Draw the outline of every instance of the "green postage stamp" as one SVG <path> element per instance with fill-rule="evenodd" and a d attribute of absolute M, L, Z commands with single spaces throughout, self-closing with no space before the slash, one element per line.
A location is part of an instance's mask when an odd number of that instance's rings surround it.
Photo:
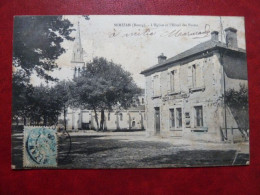
<path fill-rule="evenodd" d="M 56 167 L 57 165 L 57 141 L 56 130 L 42 127 L 30 128 L 29 129 L 28 127 L 24 129 L 24 137 L 23 158 L 23 167 Z"/>

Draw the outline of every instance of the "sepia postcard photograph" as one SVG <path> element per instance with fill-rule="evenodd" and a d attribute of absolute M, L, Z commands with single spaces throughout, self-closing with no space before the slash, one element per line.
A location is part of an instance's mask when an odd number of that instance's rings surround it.
<path fill-rule="evenodd" d="M 12 169 L 91 169 L 158 168 L 228 166 L 250 165 L 249 144 L 248 81 L 244 17 L 209 16 L 111 15 L 64 15 L 62 16 L 15 16 L 13 33 L 12 116 Z"/>

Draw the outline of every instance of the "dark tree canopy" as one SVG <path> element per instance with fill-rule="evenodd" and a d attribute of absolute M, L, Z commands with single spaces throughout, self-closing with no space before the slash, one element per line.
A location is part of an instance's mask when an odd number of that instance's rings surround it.
<path fill-rule="evenodd" d="M 62 48 L 61 43 L 65 40 L 74 40 L 69 34 L 75 29 L 72 29 L 73 25 L 69 20 L 65 19 L 61 16 L 20 16 L 14 18 L 14 33 L 13 52 L 13 56 L 14 66 L 23 68 L 29 76 L 34 69 L 38 75 L 44 78 L 50 80 L 54 79 L 47 74 L 46 75 L 46 71 L 51 71 L 57 66 L 55 62 L 61 54 L 65 52 L 65 48 Z"/>
<path fill-rule="evenodd" d="M 19 70 L 13 73 L 13 87 L 12 106 L 12 112 L 13 118 L 18 119 L 18 117 L 27 117 L 28 114 L 27 113 L 29 109 L 30 106 L 29 97 L 28 97 L 31 92 L 33 87 L 29 83 L 30 79 L 23 70 Z"/>
<path fill-rule="evenodd" d="M 81 73 L 81 76 L 75 79 L 75 83 L 73 89 L 73 97 L 75 106 L 89 109 L 93 109 L 94 111 L 99 110 L 101 111 L 101 127 L 104 120 L 104 110 L 110 110 L 114 107 L 118 107 L 127 108 L 132 104 L 133 98 L 141 92 L 140 88 L 138 88 L 129 72 L 125 70 L 119 65 L 108 61 L 104 58 L 94 58 L 92 62 L 88 63 Z M 96 116 L 97 127 L 98 125 L 97 117 Z"/>
<path fill-rule="evenodd" d="M 55 68 L 57 68 L 56 61 L 61 54 L 65 52 L 65 50 L 61 44 L 64 40 L 74 40 L 70 35 L 74 29 L 72 29 L 73 25 L 70 21 L 65 19 L 61 16 L 19 16 L 14 18 L 14 29 L 13 52 L 13 63 L 15 71 L 13 73 L 13 98 L 12 113 L 14 119 L 18 119 L 18 117 L 26 118 L 32 116 L 36 121 L 37 115 L 39 115 L 38 120 L 40 116 L 44 115 L 44 109 L 46 108 L 46 101 L 48 100 L 47 89 L 43 89 L 43 87 L 35 87 L 30 84 L 30 76 L 35 71 L 40 77 L 50 81 L 56 80 L 47 73 Z M 54 111 L 53 115 L 56 115 L 56 111 Z M 41 112 L 37 110 L 42 109 Z"/>
<path fill-rule="evenodd" d="M 94 106 L 100 109 L 112 109 L 113 106 L 119 105 L 124 108 L 126 108 L 130 106 L 135 95 L 141 92 L 140 88 L 138 88 L 129 72 L 125 70 L 119 65 L 108 61 L 104 58 L 94 58 L 92 62 L 87 64 L 82 73 L 81 76 L 75 79 L 75 86 L 74 88 L 76 96 L 74 97 L 80 105 L 85 105 L 85 107 L 90 107 Z"/>
<path fill-rule="evenodd" d="M 55 125 L 58 120 L 59 114 L 63 112 L 66 113 L 69 101 L 69 92 L 68 88 L 70 84 L 70 82 L 63 81 L 58 83 L 53 87 L 39 86 L 31 87 L 33 86 L 27 87 L 20 85 L 20 90 L 18 93 L 23 96 L 17 99 L 14 99 L 13 108 L 13 112 L 15 111 L 17 117 L 30 118 L 30 123 L 36 125 Z M 24 106 L 25 103 L 25 108 Z"/>

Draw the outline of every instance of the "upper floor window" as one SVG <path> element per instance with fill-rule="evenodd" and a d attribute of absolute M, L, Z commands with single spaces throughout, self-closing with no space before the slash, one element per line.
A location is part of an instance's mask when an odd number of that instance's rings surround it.
<path fill-rule="evenodd" d="M 161 90 L 160 87 L 160 80 L 159 75 L 155 75 L 153 78 L 153 95 L 156 96 L 160 96 L 161 95 L 161 91 L 159 90 Z"/>
<path fill-rule="evenodd" d="M 195 64 L 193 65 L 192 66 L 192 87 L 195 88 L 203 87 L 203 78 L 202 65 Z"/>
<path fill-rule="evenodd" d="M 108 121 L 110 121 L 110 112 L 108 112 Z"/>
<path fill-rule="evenodd" d="M 120 118 L 121 122 L 123 119 L 123 115 L 124 114 L 120 113 Z"/>
<path fill-rule="evenodd" d="M 180 80 L 180 69 L 181 71 L 180 67 L 174 67 L 174 69 L 170 69 L 168 70 L 168 74 L 169 76 L 167 80 L 168 80 L 168 92 L 171 94 L 180 93 L 181 89 Z"/>
<path fill-rule="evenodd" d="M 192 65 L 192 83 L 193 87 L 196 87 L 197 76 L 196 69 L 196 65 L 194 65 L 196 64 Z"/>
<path fill-rule="evenodd" d="M 144 104 L 144 98 L 142 98 L 142 104 Z"/>
<path fill-rule="evenodd" d="M 203 110 L 202 106 L 196 106 L 194 107 L 195 111 L 195 127 L 203 127 Z"/>
<path fill-rule="evenodd" d="M 172 92 L 176 91 L 176 78 L 177 74 L 176 76 L 176 71 L 171 71 L 170 74 L 170 89 Z"/>

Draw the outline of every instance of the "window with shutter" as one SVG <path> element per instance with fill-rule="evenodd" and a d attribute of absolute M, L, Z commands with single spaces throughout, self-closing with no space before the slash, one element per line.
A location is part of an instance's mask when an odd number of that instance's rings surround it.
<path fill-rule="evenodd" d="M 196 87 L 195 85 L 196 88 L 203 87 L 203 72 L 202 68 L 203 70 L 203 66 L 204 65 L 201 64 L 197 65 L 196 72 Z"/>
<path fill-rule="evenodd" d="M 189 66 L 187 70 L 187 74 L 188 78 L 187 76 L 188 80 L 188 87 L 189 89 L 193 87 L 192 84 L 192 66 Z"/>
<path fill-rule="evenodd" d="M 171 92 L 174 92 L 176 89 L 176 85 L 175 87 L 176 83 L 176 77 L 175 79 L 176 75 L 176 70 L 175 72 L 174 70 L 170 72 L 170 82 Z"/>
<path fill-rule="evenodd" d="M 153 78 L 153 96 L 160 96 L 160 92 L 161 94 L 160 89 L 161 91 L 160 86 L 160 80 L 159 75 L 155 75 Z"/>
<path fill-rule="evenodd" d="M 194 107 L 195 111 L 195 121 L 194 119 L 195 123 L 195 127 L 203 127 L 203 110 L 202 106 L 196 106 Z"/>
<path fill-rule="evenodd" d="M 180 93 L 180 69 L 179 67 L 175 67 L 173 71 L 173 69 L 169 69 L 168 72 L 168 76 L 167 80 L 168 84 L 168 93 L 171 94 L 175 94 Z"/>
<path fill-rule="evenodd" d="M 197 75 L 196 77 L 197 73 L 197 68 L 195 64 L 193 65 L 192 66 L 192 87 L 195 88 L 197 84 Z"/>
<path fill-rule="evenodd" d="M 188 72 L 190 72 L 188 76 L 188 79 L 190 75 L 191 77 L 190 91 L 198 91 L 203 90 L 205 89 L 204 78 L 204 68 L 203 64 L 194 64 L 189 68 L 192 69 Z"/>

